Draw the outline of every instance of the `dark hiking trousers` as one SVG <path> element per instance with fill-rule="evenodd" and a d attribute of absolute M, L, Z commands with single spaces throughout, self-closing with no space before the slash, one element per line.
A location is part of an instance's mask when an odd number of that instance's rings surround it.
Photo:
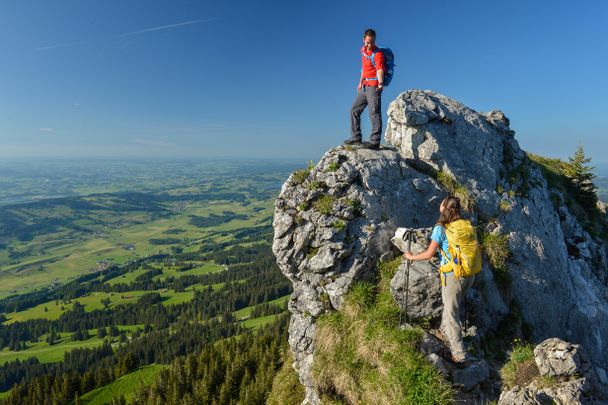
<path fill-rule="evenodd" d="M 382 127 L 381 106 L 381 92 L 378 92 L 376 86 L 364 86 L 362 90 L 358 92 L 351 108 L 351 113 L 350 117 L 351 121 L 351 138 L 354 140 L 361 140 L 362 138 L 360 120 L 361 115 L 365 107 L 368 107 L 369 114 L 372 127 L 370 139 L 370 143 L 375 144 L 380 144 Z"/>

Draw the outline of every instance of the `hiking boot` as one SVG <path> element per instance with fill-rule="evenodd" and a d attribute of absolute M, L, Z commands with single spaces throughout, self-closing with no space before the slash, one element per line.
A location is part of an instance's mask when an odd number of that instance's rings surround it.
<path fill-rule="evenodd" d="M 429 332 L 435 337 L 442 342 L 445 346 L 449 348 L 449 341 L 446 334 L 440 329 L 430 329 Z"/>
<path fill-rule="evenodd" d="M 364 146 L 366 149 L 375 150 L 379 150 L 380 148 L 380 144 L 378 143 L 367 143 L 367 141 L 364 145 Z"/>
<path fill-rule="evenodd" d="M 450 360 L 456 365 L 462 367 L 466 366 L 468 362 L 467 361 L 466 357 L 457 357 L 452 354 Z"/>
<path fill-rule="evenodd" d="M 463 356 L 464 357 L 460 357 L 454 356 L 452 353 L 451 357 L 451 361 L 457 366 L 460 367 L 467 367 L 475 363 L 480 361 L 480 359 L 468 353 Z"/>
<path fill-rule="evenodd" d="M 361 145 L 362 143 L 361 139 L 353 139 L 351 138 L 346 140 L 342 143 L 345 145 Z"/>

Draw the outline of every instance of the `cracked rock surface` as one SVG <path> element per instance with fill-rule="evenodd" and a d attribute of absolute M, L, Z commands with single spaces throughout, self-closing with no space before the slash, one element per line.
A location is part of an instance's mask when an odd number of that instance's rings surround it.
<path fill-rule="evenodd" d="M 437 219 L 439 202 L 446 195 L 448 185 L 437 180 L 448 177 L 470 197 L 473 206 L 471 218 L 481 232 L 506 236 L 510 255 L 506 268 L 511 280 L 510 294 L 520 308 L 523 320 L 531 327 L 535 343 L 554 336 L 584 346 L 601 382 L 608 385 L 605 371 L 608 366 L 608 264 L 605 244 L 587 233 L 569 210 L 559 192 L 551 189 L 540 170 L 519 147 L 507 117 L 500 111 L 479 113 L 450 98 L 431 91 L 410 90 L 401 94 L 389 105 L 385 140 L 390 144 L 377 151 L 354 147 L 339 147 L 329 150 L 314 167 L 294 173 L 285 182 L 275 203 L 273 251 L 279 267 L 292 283 L 294 290 L 289 305 L 291 314 L 289 343 L 295 359 L 294 366 L 306 391 L 306 403 L 319 403 L 311 371 L 314 354 L 315 321 L 326 311 L 340 310 L 345 294 L 355 280 L 375 280 L 378 261 L 391 258 L 396 252 L 390 241 L 397 226 L 427 232 Z M 435 319 L 441 314 L 440 289 L 432 263 L 417 262 L 410 267 L 408 298 L 411 317 Z M 486 261 L 475 287 L 467 294 L 468 302 L 479 310 L 475 325 L 481 334 L 493 329 L 509 310 L 496 285 L 492 271 Z M 402 264 L 390 285 L 397 304 L 403 294 L 406 267 Z M 411 249 L 416 253 L 426 248 L 428 241 L 422 238 Z M 477 375 L 485 375 L 485 368 L 480 366 Z"/>
<path fill-rule="evenodd" d="M 356 148 L 339 147 L 326 153 L 313 169 L 292 175 L 285 183 L 275 204 L 273 252 L 282 271 L 293 283 L 294 289 L 289 305 L 291 313 L 289 344 L 294 354 L 295 366 L 301 381 L 307 389 L 307 397 L 313 403 L 316 399 L 310 368 L 314 347 L 315 318 L 326 311 L 340 308 L 345 294 L 355 280 L 373 280 L 376 276 L 377 260 L 391 257 L 390 240 L 397 227 L 412 227 L 433 221 L 442 191 L 435 180 L 411 168 L 394 148 L 388 148 L 378 151 Z"/>

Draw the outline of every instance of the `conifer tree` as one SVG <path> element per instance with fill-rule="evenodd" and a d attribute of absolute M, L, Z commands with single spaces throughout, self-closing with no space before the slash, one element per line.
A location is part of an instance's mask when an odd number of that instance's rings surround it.
<path fill-rule="evenodd" d="M 596 187 L 593 181 L 595 177 L 592 171 L 594 167 L 590 165 L 591 159 L 586 156 L 582 145 L 579 145 L 573 156 L 569 158 L 569 163 L 565 168 L 565 174 L 571 181 L 576 194 L 576 198 L 585 210 L 592 210 L 592 211 L 596 209 L 597 200 Z"/>

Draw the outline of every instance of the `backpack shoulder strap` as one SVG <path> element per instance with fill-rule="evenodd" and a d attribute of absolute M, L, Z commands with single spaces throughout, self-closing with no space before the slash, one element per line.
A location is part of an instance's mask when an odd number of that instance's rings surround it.
<path fill-rule="evenodd" d="M 450 262 L 450 258 L 448 257 L 446 252 L 441 248 L 441 245 L 439 248 L 440 252 L 444 258 L 445 258 L 447 262 Z"/>
<path fill-rule="evenodd" d="M 375 60 L 375 55 L 379 50 L 379 48 L 377 48 L 373 51 L 371 55 L 367 55 L 366 56 L 365 51 L 363 47 L 361 50 L 361 55 L 365 58 L 370 60 L 374 68 L 376 67 Z"/>
<path fill-rule="evenodd" d="M 447 255 L 447 254 L 443 249 L 441 245 L 439 245 L 439 248 L 440 252 L 445 259 L 449 262 L 450 260 Z M 435 227 L 439 226 L 445 229 L 446 228 L 442 225 L 438 223 L 433 227 Z M 447 239 L 447 234 L 446 237 Z"/>

